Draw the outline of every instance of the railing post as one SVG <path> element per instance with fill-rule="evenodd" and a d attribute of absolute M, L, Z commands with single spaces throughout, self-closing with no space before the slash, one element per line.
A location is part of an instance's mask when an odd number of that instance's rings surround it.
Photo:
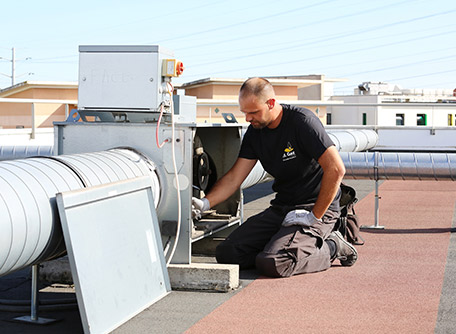
<path fill-rule="evenodd" d="M 379 225 L 379 199 L 381 198 L 379 195 L 379 183 L 378 160 L 379 154 L 376 150 L 374 153 L 374 169 L 375 191 L 375 204 L 374 221 L 374 225 L 368 226 L 364 225 L 360 227 L 363 229 L 383 229 L 386 227 Z"/>

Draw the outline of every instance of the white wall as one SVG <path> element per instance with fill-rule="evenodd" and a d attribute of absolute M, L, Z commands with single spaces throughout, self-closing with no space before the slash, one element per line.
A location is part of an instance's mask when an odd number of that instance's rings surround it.
<path fill-rule="evenodd" d="M 396 126 L 396 114 L 405 114 L 404 126 L 417 126 L 417 114 L 427 114 L 427 126 L 448 126 L 448 114 L 453 114 L 453 125 L 456 121 L 456 104 L 448 105 L 422 106 L 418 103 L 412 107 L 406 106 L 402 107 L 398 106 L 389 107 L 386 103 L 385 106 L 371 107 L 336 106 L 328 107 L 328 111 L 332 116 L 332 125 L 363 125 L 363 113 L 367 113 L 367 121 L 366 125 L 391 126 Z M 382 103 L 382 101 L 391 101 L 391 96 L 373 95 L 352 95 L 350 96 L 335 96 L 330 99 L 333 101 L 342 101 L 345 103 Z"/>
<path fill-rule="evenodd" d="M 399 150 L 428 150 L 437 151 L 441 150 L 446 151 L 452 151 L 456 150 L 456 132 L 453 128 L 449 127 L 433 129 L 431 126 L 424 127 L 401 127 L 379 128 L 377 129 L 379 140 L 376 149 Z"/>
<path fill-rule="evenodd" d="M 376 125 L 376 113 L 377 107 L 358 107 L 346 106 L 348 107 L 340 106 L 334 106 L 332 107 L 328 107 L 328 112 L 332 113 L 332 124 L 337 125 L 363 125 L 363 113 L 367 113 L 367 121 L 366 125 Z M 332 101 L 342 101 L 345 103 L 378 103 L 378 96 L 372 95 L 368 96 L 355 95 L 351 96 L 336 96 L 331 98 Z"/>
<path fill-rule="evenodd" d="M 53 128 L 40 128 L 36 130 L 35 139 L 31 139 L 32 131 L 31 129 L 0 129 L 0 146 L 21 145 L 54 145 L 54 133 Z"/>

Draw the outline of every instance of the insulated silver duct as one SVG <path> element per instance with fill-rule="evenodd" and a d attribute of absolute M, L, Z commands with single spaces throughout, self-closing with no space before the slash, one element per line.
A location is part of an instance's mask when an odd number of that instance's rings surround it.
<path fill-rule="evenodd" d="M 156 207 L 160 197 L 160 187 L 158 177 L 151 162 L 140 154 L 128 149 L 114 149 L 101 152 L 50 157 L 42 157 L 0 162 L 0 276 L 7 274 L 33 264 L 39 263 L 61 255 L 65 252 L 65 248 L 55 198 L 56 193 L 118 181 L 141 176 L 150 176 L 153 184 L 153 191 Z"/>
<path fill-rule="evenodd" d="M 53 155 L 53 145 L 10 145 L 8 146 L 0 146 L 0 161 L 7 160 L 21 159 L 34 156 L 49 156 Z"/>
<path fill-rule="evenodd" d="M 367 130 L 361 129 L 359 130 L 328 130 L 327 132 L 330 137 L 334 143 L 338 151 L 343 152 L 356 152 L 365 151 L 371 149 L 377 145 L 378 141 L 378 134 L 373 130 Z"/>
<path fill-rule="evenodd" d="M 372 130 L 337 130 L 327 133 L 334 143 L 338 151 L 347 152 L 356 152 L 371 149 L 376 146 L 378 139 L 378 134 Z M 246 189 L 255 185 L 273 180 L 272 176 L 266 172 L 260 162 L 257 162 L 255 166 L 241 185 L 241 189 Z"/>
<path fill-rule="evenodd" d="M 373 180 L 386 179 L 415 180 L 456 180 L 456 154 L 438 153 L 390 153 L 368 152 L 340 152 L 341 156 L 346 168 L 345 178 L 358 179 L 369 179 Z"/>
<path fill-rule="evenodd" d="M 246 189 L 254 185 L 261 183 L 267 182 L 273 180 L 273 177 L 265 171 L 261 163 L 258 161 L 252 170 L 246 178 L 241 185 L 241 189 Z"/>

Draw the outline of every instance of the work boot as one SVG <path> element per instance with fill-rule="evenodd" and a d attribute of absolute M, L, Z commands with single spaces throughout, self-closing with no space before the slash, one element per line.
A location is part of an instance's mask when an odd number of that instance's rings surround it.
<path fill-rule="evenodd" d="M 334 231 L 329 235 L 328 239 L 333 241 L 336 245 L 337 251 L 336 249 L 336 254 L 334 259 L 339 259 L 342 266 L 352 266 L 357 260 L 358 256 L 357 251 L 350 243 L 345 240 L 339 231 Z"/>

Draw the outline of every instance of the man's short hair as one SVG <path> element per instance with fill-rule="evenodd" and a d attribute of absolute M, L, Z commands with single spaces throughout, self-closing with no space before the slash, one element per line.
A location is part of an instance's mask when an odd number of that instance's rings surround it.
<path fill-rule="evenodd" d="M 257 97 L 263 97 L 268 98 L 270 93 L 274 94 L 273 86 L 267 79 L 258 77 L 254 77 L 246 80 L 242 85 L 240 89 L 239 96 L 246 96 L 253 95 Z"/>

